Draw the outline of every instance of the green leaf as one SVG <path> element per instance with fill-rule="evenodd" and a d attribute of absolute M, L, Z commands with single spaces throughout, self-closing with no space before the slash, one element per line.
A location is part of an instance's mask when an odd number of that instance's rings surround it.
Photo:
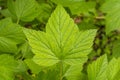
<path fill-rule="evenodd" d="M 108 13 L 110 12 L 113 10 L 117 7 L 116 5 L 119 5 L 119 3 L 120 1 L 119 0 L 108 0 L 104 2 L 104 4 L 100 8 L 104 13 Z M 111 3 L 112 3 L 112 4 Z M 111 4 L 111 5 L 110 4 Z"/>
<path fill-rule="evenodd" d="M 32 58 L 34 54 L 33 53 L 27 41 L 26 40 L 23 44 L 19 45 L 18 51 L 17 54 L 20 55 L 22 55 L 22 58 Z M 20 53 L 21 53 L 22 54 L 20 54 Z"/>
<path fill-rule="evenodd" d="M 119 77 L 120 72 L 120 70 L 116 75 L 114 79 L 112 80 L 120 80 L 120 75 Z"/>
<path fill-rule="evenodd" d="M 72 4 L 80 3 L 82 1 L 86 1 L 84 0 L 50 0 L 53 2 L 57 4 L 61 4 L 61 5 L 66 7 L 67 6 L 74 5 Z"/>
<path fill-rule="evenodd" d="M 74 65 L 70 67 L 67 71 L 64 76 L 67 77 L 68 80 L 80 80 L 80 76 L 82 73 L 81 72 L 83 68 L 83 65 Z"/>
<path fill-rule="evenodd" d="M 87 13 L 91 12 L 95 12 L 95 9 L 96 3 L 92 1 L 87 1 L 89 2 L 82 2 L 70 5 L 69 6 L 70 9 L 72 14 L 75 14 L 80 15 L 80 13 L 82 13 L 86 15 L 90 15 Z"/>
<path fill-rule="evenodd" d="M 24 80 L 34 80 L 32 76 L 25 72 L 21 73 L 17 76 L 21 75 L 20 76 L 19 79 L 14 78 L 16 79 L 13 80 L 20 80 L 22 78 Z"/>
<path fill-rule="evenodd" d="M 24 72 L 27 70 L 27 66 L 24 61 L 20 60 L 16 61 L 18 62 L 18 64 L 16 68 L 15 72 L 19 73 Z"/>
<path fill-rule="evenodd" d="M 94 62 L 88 66 L 88 71 L 87 69 L 88 75 L 88 80 L 107 80 L 106 72 L 108 63 L 107 58 L 107 56 L 105 55 L 101 57 Z"/>
<path fill-rule="evenodd" d="M 37 5 L 35 1 L 36 0 L 18 0 L 12 1 L 14 0 L 8 0 L 8 9 L 11 13 L 12 15 L 16 16 L 17 21 L 19 22 L 19 20 L 24 21 L 30 21 L 34 20 L 34 19 L 38 14 L 38 12 L 36 12 Z"/>
<path fill-rule="evenodd" d="M 82 23 L 78 24 L 79 29 L 82 30 L 86 30 L 93 29 L 97 29 L 97 27 L 91 22 L 80 22 Z"/>
<path fill-rule="evenodd" d="M 118 58 L 120 57 L 120 40 L 118 40 L 114 42 L 113 45 L 112 56 Z"/>
<path fill-rule="evenodd" d="M 12 23 L 11 19 L 7 18 L 8 19 L 4 19 L 0 21 L 0 52 L 7 52 L 12 53 L 16 52 L 17 48 L 17 44 L 19 44 L 23 42 L 24 42 L 25 38 L 25 36 L 22 31 L 22 28 L 21 27 L 17 25 Z"/>
<path fill-rule="evenodd" d="M 30 69 L 31 71 L 32 69 L 32 73 L 37 74 L 41 71 L 41 67 L 34 62 L 30 59 L 26 59 L 25 62 Z"/>
<path fill-rule="evenodd" d="M 103 56 L 102 56 L 97 60 L 88 66 L 88 80 L 120 80 L 119 73 L 120 75 L 120 58 L 118 59 L 113 58 L 109 63 L 108 65 L 107 56 L 105 55 Z"/>
<path fill-rule="evenodd" d="M 34 80 L 58 80 L 58 74 L 59 76 L 58 71 L 54 70 L 48 70 L 46 71 L 42 71 L 38 74 Z"/>
<path fill-rule="evenodd" d="M 79 80 L 88 80 L 88 78 L 87 74 L 81 72 L 80 77 L 79 75 Z"/>
<path fill-rule="evenodd" d="M 120 59 L 117 59 L 113 58 L 109 63 L 107 70 L 107 74 L 108 80 L 120 80 L 120 76 L 118 76 L 120 72 Z M 116 79 L 116 77 L 117 77 L 117 78 Z"/>
<path fill-rule="evenodd" d="M 13 14 L 12 15 L 8 9 L 3 9 L 2 11 L 1 9 L 1 14 L 7 18 L 8 17 L 12 17 L 14 21 L 15 19 L 16 21 L 16 18 Z"/>
<path fill-rule="evenodd" d="M 89 11 L 95 11 L 95 7 L 96 3 L 92 1 L 85 2 L 87 1 L 84 0 L 50 0 L 57 4 L 60 4 L 64 6 L 64 7 L 68 7 L 73 15 L 76 14 L 80 15 L 80 13 L 87 14 L 88 14 Z"/>
<path fill-rule="evenodd" d="M 29 41 L 30 46 L 32 47 L 32 51 L 33 51 L 35 55 L 33 59 L 37 64 L 44 66 L 51 66 L 59 62 L 60 62 L 71 65 L 82 64 L 87 60 L 87 55 L 90 53 L 92 44 L 93 44 L 93 40 L 95 36 L 96 32 L 96 30 L 93 30 L 79 31 L 78 27 L 74 24 L 74 22 L 69 16 L 63 8 L 64 7 L 58 6 L 52 14 L 47 24 L 46 28 L 46 32 L 37 31 L 33 30 L 25 30 L 25 33 Z"/>
<path fill-rule="evenodd" d="M 45 3 L 47 1 L 45 0 L 37 0 L 38 3 Z"/>
<path fill-rule="evenodd" d="M 43 3 L 39 5 L 39 15 L 37 17 L 38 20 L 44 23 L 46 23 L 48 19 L 49 18 L 52 11 L 52 7 L 48 4 Z"/>
<path fill-rule="evenodd" d="M 14 80 L 14 74 L 13 76 L 14 71 L 17 66 L 17 63 L 12 56 L 5 54 L 1 55 L 0 56 L 0 80 Z"/>
<path fill-rule="evenodd" d="M 97 2 L 98 3 L 101 5 L 106 1 L 109 1 L 107 0 L 97 0 Z M 92 0 L 92 1 L 96 1 L 96 0 Z M 98 6 L 99 6 L 99 5 L 98 4 Z"/>
<path fill-rule="evenodd" d="M 93 11 L 94 13 L 95 9 L 95 4 L 96 6 L 95 2 L 91 1 L 87 2 L 84 1 L 86 0 L 50 0 L 57 4 L 60 4 L 64 6 L 64 7 L 68 7 L 73 15 L 76 14 L 80 15 L 80 13 L 87 14 L 88 14 L 89 11 Z"/>
<path fill-rule="evenodd" d="M 110 1 L 106 1 L 106 4 L 105 2 L 101 9 L 103 12 L 108 13 L 106 17 L 106 32 L 107 34 L 111 32 L 112 31 L 116 30 L 120 30 L 120 22 L 119 24 L 120 20 L 120 14 L 119 16 L 120 12 L 120 0 L 108 0 Z"/>

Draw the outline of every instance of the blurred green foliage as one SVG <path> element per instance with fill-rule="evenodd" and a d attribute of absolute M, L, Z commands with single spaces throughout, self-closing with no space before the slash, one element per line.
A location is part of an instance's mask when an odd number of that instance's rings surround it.
<path fill-rule="evenodd" d="M 44 67 L 37 64 L 30 59 L 32 59 L 34 55 L 24 34 L 22 30 L 26 28 L 43 31 L 43 32 L 47 32 L 46 31 L 45 27 L 52 13 L 55 9 L 57 5 L 62 5 L 70 16 L 74 21 L 74 22 L 79 28 L 79 30 L 84 31 L 86 30 L 97 29 L 97 32 L 92 49 L 92 50 L 88 57 L 88 60 L 84 65 L 82 72 L 79 76 L 79 80 L 93 80 L 91 79 L 86 79 L 87 67 L 90 63 L 94 61 L 98 58 L 105 54 L 107 55 L 108 59 L 108 61 L 113 59 L 114 58 L 119 58 L 120 56 L 120 1 L 118 0 L 0 0 L 0 76 L 0 80 L 40 80 L 57 80 L 57 79 L 59 75 L 55 75 L 60 71 L 56 70 L 55 71 L 56 66 L 48 67 Z M 16 66 L 16 64 L 18 65 L 16 70 L 15 71 L 12 67 Z M 67 80 L 67 78 L 63 76 L 63 80 Z M 97 63 L 97 62 L 90 66 L 97 67 L 93 65 Z M 3 64 L 6 61 L 10 61 L 5 64 Z M 102 57 L 103 59 L 106 57 Z M 99 60 L 98 63 L 100 63 Z M 113 64 L 112 61 L 111 64 Z M 6 71 L 7 69 L 8 73 Z M 3 66 L 2 68 L 1 65 Z M 109 79 L 112 80 L 114 79 Z"/>

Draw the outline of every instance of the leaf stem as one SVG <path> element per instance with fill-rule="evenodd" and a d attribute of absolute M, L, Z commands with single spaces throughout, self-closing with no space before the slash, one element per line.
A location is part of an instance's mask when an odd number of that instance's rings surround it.
<path fill-rule="evenodd" d="M 98 17 L 100 16 L 94 18 L 100 20 L 102 20 L 106 18 L 103 16 Z"/>
<path fill-rule="evenodd" d="M 64 62 L 60 61 L 60 80 L 64 79 L 63 78 L 63 63 Z"/>
<path fill-rule="evenodd" d="M 17 22 L 18 25 L 20 20 L 20 19 L 18 17 Z"/>

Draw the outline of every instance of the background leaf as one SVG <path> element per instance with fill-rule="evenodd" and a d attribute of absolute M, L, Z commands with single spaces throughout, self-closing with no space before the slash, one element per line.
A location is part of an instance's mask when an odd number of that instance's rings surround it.
<path fill-rule="evenodd" d="M 17 64 L 17 63 L 12 56 L 5 54 L 1 55 L 0 56 L 0 79 L 3 80 L 14 80 L 14 73 L 13 75 L 15 68 L 16 70 Z"/>
<path fill-rule="evenodd" d="M 60 4 L 65 7 L 68 7 L 73 15 L 78 14 L 76 15 L 80 15 L 80 13 L 87 14 L 88 14 L 89 11 L 95 11 L 95 7 L 96 3 L 91 1 L 86 2 L 85 0 L 50 0 L 57 4 Z"/>
<path fill-rule="evenodd" d="M 107 13 L 106 20 L 106 32 L 107 34 L 111 32 L 112 31 L 116 30 L 120 30 L 120 22 L 119 24 L 120 20 L 120 15 L 119 17 L 120 11 L 119 12 L 120 6 L 120 1 L 118 0 L 110 0 L 106 1 L 106 3 L 104 3 L 101 9 L 103 12 Z M 109 5 L 110 4 L 112 5 Z"/>
<path fill-rule="evenodd" d="M 120 57 L 120 45 L 119 40 L 118 40 L 114 42 L 113 45 L 113 49 L 112 53 L 114 53 L 112 55 L 117 58 Z"/>
<path fill-rule="evenodd" d="M 67 77 L 68 80 L 74 80 L 72 79 L 76 80 L 80 80 L 80 75 L 83 73 L 81 72 L 83 68 L 83 64 L 80 65 L 75 65 L 70 67 L 67 71 L 64 76 Z"/>
<path fill-rule="evenodd" d="M 91 64 L 89 65 L 87 70 L 88 74 L 88 80 L 107 80 L 106 71 L 108 63 L 107 58 L 107 56 L 105 55 L 101 57 Z"/>
<path fill-rule="evenodd" d="M 15 53 L 17 49 L 17 44 L 19 44 L 25 41 L 25 36 L 22 31 L 22 28 L 18 25 L 12 23 L 11 19 L 7 18 L 8 19 L 4 19 L 0 21 L 0 52 L 4 52 Z M 17 37 L 18 36 L 20 37 Z"/>
<path fill-rule="evenodd" d="M 107 70 L 107 72 L 108 80 L 119 80 L 120 78 L 118 75 L 120 72 L 120 59 L 117 59 L 113 58 L 109 63 Z"/>
<path fill-rule="evenodd" d="M 12 1 L 14 0 L 8 0 L 8 9 L 11 13 L 12 15 L 16 16 L 17 21 L 19 22 L 19 20 L 24 21 L 30 21 L 34 20 L 34 19 L 38 14 L 36 10 L 37 8 L 37 2 L 36 4 L 35 0 L 18 0 Z"/>

